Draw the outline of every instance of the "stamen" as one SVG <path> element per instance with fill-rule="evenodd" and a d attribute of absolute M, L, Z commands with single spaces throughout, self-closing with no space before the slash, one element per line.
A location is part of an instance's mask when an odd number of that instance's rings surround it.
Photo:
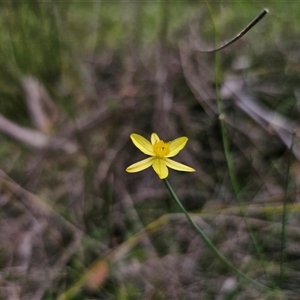
<path fill-rule="evenodd" d="M 157 140 L 153 146 L 153 150 L 156 156 L 160 158 L 162 158 L 169 154 L 170 152 L 170 142 L 165 143 L 163 140 L 159 140 L 158 142 Z"/>

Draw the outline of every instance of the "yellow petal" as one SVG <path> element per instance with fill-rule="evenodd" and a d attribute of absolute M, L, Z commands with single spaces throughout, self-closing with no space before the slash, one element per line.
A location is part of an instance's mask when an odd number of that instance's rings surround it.
<path fill-rule="evenodd" d="M 168 175 L 168 169 L 165 162 L 161 159 L 155 159 L 155 160 L 152 166 L 154 170 L 158 175 L 160 179 L 163 179 L 167 177 Z"/>
<path fill-rule="evenodd" d="M 130 135 L 132 141 L 137 148 L 142 152 L 147 155 L 154 156 L 153 147 L 149 141 L 142 136 L 138 134 L 134 134 L 134 133 Z"/>
<path fill-rule="evenodd" d="M 170 150 L 169 154 L 164 157 L 172 157 L 178 154 L 185 146 L 188 140 L 188 138 L 186 137 L 180 137 L 170 142 Z"/>
<path fill-rule="evenodd" d="M 151 166 L 155 160 L 155 158 L 154 157 L 150 157 L 143 160 L 133 164 L 128 167 L 127 167 L 126 171 L 130 173 L 133 173 L 141 171 Z"/>
<path fill-rule="evenodd" d="M 160 140 L 157 134 L 156 133 L 152 133 L 151 137 L 151 141 L 152 145 L 156 144 L 154 143 Z"/>
<path fill-rule="evenodd" d="M 167 166 L 173 169 L 180 171 L 191 172 L 195 172 L 195 169 L 192 168 L 183 164 L 177 162 L 173 160 L 166 158 L 165 157 L 164 161 Z"/>

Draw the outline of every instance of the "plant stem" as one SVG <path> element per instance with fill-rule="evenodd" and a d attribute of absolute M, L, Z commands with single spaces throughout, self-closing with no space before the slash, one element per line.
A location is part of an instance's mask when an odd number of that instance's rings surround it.
<path fill-rule="evenodd" d="M 281 249 L 280 270 L 280 287 L 283 288 L 284 273 L 283 262 L 285 254 L 286 240 L 286 233 L 287 213 L 287 205 L 289 198 L 288 188 L 289 184 L 289 180 L 290 176 L 289 177 L 291 163 L 292 153 L 292 151 L 294 143 L 295 132 L 294 130 L 292 134 L 291 145 L 289 151 L 288 163 L 287 170 L 287 175 L 285 185 L 285 194 L 283 204 L 282 219 L 281 240 Z"/>
<path fill-rule="evenodd" d="M 240 271 L 231 264 L 221 252 L 217 249 L 206 235 L 198 226 L 193 220 L 183 206 L 172 188 L 167 179 L 163 179 L 164 182 L 173 199 L 174 199 L 186 217 L 189 222 L 196 231 L 198 234 L 202 239 L 206 245 L 218 258 L 226 267 L 232 271 L 238 276 L 248 282 L 254 285 L 258 288 L 265 291 L 271 290 L 267 287 L 252 279 L 242 272 Z"/>
<path fill-rule="evenodd" d="M 274 286 L 274 284 L 267 270 L 266 265 L 266 260 L 264 254 L 262 253 L 260 245 L 256 237 L 253 232 L 249 223 L 247 219 L 245 206 L 239 195 L 240 190 L 236 176 L 232 157 L 230 154 L 230 149 L 229 145 L 228 132 L 226 128 L 226 116 L 224 112 L 220 92 L 221 73 L 220 66 L 220 54 L 218 51 L 214 53 L 215 57 L 214 72 L 215 82 L 216 98 L 221 130 L 222 139 L 225 157 L 227 164 L 230 180 L 235 197 L 246 226 L 250 236 L 259 258 L 263 268 L 267 276 L 272 283 Z M 207 0 L 206 0 L 206 4 L 208 8 L 211 18 L 214 29 L 215 35 L 215 44 L 217 45 L 219 41 L 219 34 L 217 26 L 215 22 L 215 18 L 212 10 Z"/>

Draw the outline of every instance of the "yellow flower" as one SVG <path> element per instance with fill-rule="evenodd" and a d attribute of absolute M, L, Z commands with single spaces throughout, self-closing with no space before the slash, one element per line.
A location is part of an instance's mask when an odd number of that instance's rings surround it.
<path fill-rule="evenodd" d="M 127 172 L 132 173 L 141 171 L 151 166 L 152 166 L 155 171 L 161 180 L 168 176 L 168 167 L 179 171 L 192 172 L 196 171 L 190 167 L 172 160 L 170 158 L 178 154 L 184 147 L 188 141 L 188 137 L 180 137 L 174 140 L 169 142 L 165 142 L 159 138 L 156 133 L 152 133 L 151 138 L 151 143 L 141 135 L 133 133 L 130 137 L 135 146 L 142 152 L 147 155 L 152 156 L 143 160 L 133 164 L 126 169 Z"/>

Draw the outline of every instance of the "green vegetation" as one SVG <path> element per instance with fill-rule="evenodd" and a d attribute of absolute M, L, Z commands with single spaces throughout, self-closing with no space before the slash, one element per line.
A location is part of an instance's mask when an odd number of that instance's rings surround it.
<path fill-rule="evenodd" d="M 299 134 L 300 10 L 297 1 L 168 1 L 11 1 L 0 4 L 0 228 L 1 299 L 257 299 L 298 299 L 300 290 L 299 277 L 299 202 L 300 166 Z M 178 172 L 170 169 L 167 188 L 150 167 L 140 173 L 129 174 L 125 171 L 128 166 L 146 157 L 131 143 L 130 134 L 136 133 L 149 138 L 154 131 L 166 142 L 181 136 L 188 136 L 188 144 L 178 156 L 179 161 L 195 169 L 195 173 Z M 217 53 L 199 52 L 221 45 L 235 36 L 266 7 L 271 12 L 236 43 Z M 189 213 L 191 225 L 174 200 L 178 199 Z"/>

